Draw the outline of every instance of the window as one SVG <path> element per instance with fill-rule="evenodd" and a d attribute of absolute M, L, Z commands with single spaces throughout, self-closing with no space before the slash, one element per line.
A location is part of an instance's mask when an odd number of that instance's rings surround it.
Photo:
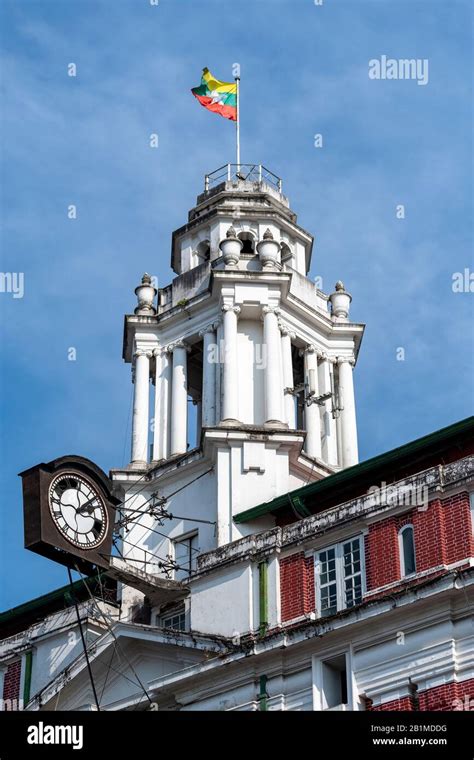
<path fill-rule="evenodd" d="M 406 525 L 399 531 L 399 544 L 400 560 L 401 576 L 404 577 L 414 574 L 416 571 L 415 552 L 414 539 L 414 531 L 412 525 Z"/>
<path fill-rule="evenodd" d="M 353 704 L 352 669 L 352 660 L 350 652 L 346 651 L 321 658 L 313 658 L 313 700 L 314 710 L 324 710 L 343 711 L 354 708 Z"/>
<path fill-rule="evenodd" d="M 157 625 L 163 628 L 171 629 L 179 631 L 186 631 L 186 617 L 184 605 L 180 605 L 162 615 L 158 616 L 157 621 Z"/>
<path fill-rule="evenodd" d="M 243 254 L 255 254 L 255 247 L 254 236 L 249 232 L 242 232 L 238 234 L 238 238 L 242 241 L 243 245 L 241 252 Z"/>
<path fill-rule="evenodd" d="M 362 601 L 363 582 L 362 549 L 362 537 L 357 537 L 317 552 L 316 557 L 316 585 L 318 592 L 318 609 L 322 617 L 331 615 L 342 609 L 346 609 L 358 604 Z"/>
<path fill-rule="evenodd" d="M 281 259 L 282 263 L 289 261 L 291 261 L 293 255 L 291 250 L 288 244 L 282 241 L 281 246 Z"/>
<path fill-rule="evenodd" d="M 196 251 L 199 260 L 199 264 L 210 259 L 210 245 L 209 240 L 202 240 L 198 245 Z"/>
<path fill-rule="evenodd" d="M 322 697 L 323 709 L 333 709 L 347 704 L 348 700 L 348 688 L 347 679 L 346 656 L 344 654 L 322 662 Z"/>
<path fill-rule="evenodd" d="M 173 541 L 174 551 L 174 556 L 175 562 L 180 566 L 175 571 L 175 580 L 182 580 L 186 578 L 195 570 L 196 564 L 196 559 L 198 552 L 198 531 L 181 537 Z"/>

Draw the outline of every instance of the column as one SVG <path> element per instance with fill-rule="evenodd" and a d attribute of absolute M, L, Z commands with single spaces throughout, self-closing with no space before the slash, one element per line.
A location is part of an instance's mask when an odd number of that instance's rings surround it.
<path fill-rule="evenodd" d="M 222 419 L 222 399 L 223 377 L 224 346 L 223 333 L 223 320 L 220 318 L 216 323 L 216 339 L 218 348 L 217 351 L 217 357 L 218 361 L 215 368 L 215 424 L 217 425 Z"/>
<path fill-rule="evenodd" d="M 335 420 L 332 415 L 332 396 L 324 402 L 322 420 L 322 452 L 323 458 L 327 463 L 337 465 L 338 461 L 337 454 L 337 448 Z M 321 395 L 332 394 L 331 371 L 331 363 L 327 354 L 321 352 L 319 363 L 319 390 Z"/>
<path fill-rule="evenodd" d="M 153 460 L 157 461 L 168 458 L 170 453 L 169 443 L 170 439 L 170 417 L 169 413 L 170 403 L 171 369 L 170 355 L 167 348 L 159 348 L 154 350 L 155 360 L 155 398 L 154 429 Z"/>
<path fill-rule="evenodd" d="M 238 355 L 237 320 L 241 308 L 237 306 L 226 305 L 222 307 L 223 315 L 224 364 L 223 373 L 222 408 L 222 421 L 238 421 L 238 394 L 239 390 L 238 375 Z"/>
<path fill-rule="evenodd" d="M 321 434 L 320 411 L 319 406 L 314 399 L 318 397 L 319 393 L 318 384 L 317 355 L 315 346 L 311 345 L 304 350 L 305 373 L 305 381 L 307 392 L 305 395 L 305 419 L 306 437 L 304 450 L 309 456 L 321 458 Z M 314 384 L 314 392 L 310 395 L 309 391 L 310 377 Z"/>
<path fill-rule="evenodd" d="M 339 393 L 342 407 L 341 411 L 342 463 L 343 467 L 348 467 L 358 463 L 358 450 L 355 405 L 353 379 L 353 367 L 355 363 L 353 359 L 348 357 L 338 357 L 339 377 Z"/>
<path fill-rule="evenodd" d="M 138 350 L 134 355 L 135 364 L 134 375 L 134 392 L 132 426 L 132 445 L 131 460 L 132 464 L 142 465 L 146 465 L 148 458 L 148 436 L 149 414 L 149 390 L 150 364 L 151 352 L 147 352 L 143 350 Z"/>
<path fill-rule="evenodd" d="M 294 389 L 293 367 L 292 354 L 292 345 L 291 341 L 295 337 L 294 333 L 291 333 L 288 327 L 284 325 L 280 325 L 281 337 L 282 367 L 284 395 L 284 402 L 285 420 L 291 430 L 296 428 L 296 413 Z"/>
<path fill-rule="evenodd" d="M 216 423 L 216 362 L 220 358 L 216 349 L 216 324 L 211 324 L 199 334 L 203 339 L 203 369 L 202 392 L 202 427 L 213 427 Z"/>
<path fill-rule="evenodd" d="M 265 349 L 265 424 L 272 424 L 277 423 L 281 425 L 283 418 L 283 390 L 282 371 L 281 348 L 281 340 L 278 319 L 279 310 L 265 305 L 262 310 L 264 327 L 263 332 L 263 340 Z"/>
<path fill-rule="evenodd" d="M 201 439 L 202 425 L 202 416 L 203 408 L 202 399 L 198 399 L 192 402 L 196 407 L 196 447 L 200 446 Z"/>
<path fill-rule="evenodd" d="M 187 452 L 187 354 L 188 348 L 184 342 L 180 341 L 171 345 L 173 359 L 172 372 L 171 427 L 171 456 Z"/>

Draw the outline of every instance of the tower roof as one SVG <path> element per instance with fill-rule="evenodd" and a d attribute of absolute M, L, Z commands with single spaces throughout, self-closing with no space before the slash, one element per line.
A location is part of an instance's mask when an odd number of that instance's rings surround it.
<path fill-rule="evenodd" d="M 290 234 L 296 234 L 304 240 L 306 252 L 306 271 L 310 270 L 313 236 L 297 224 L 297 216 L 290 208 L 289 201 L 282 191 L 282 179 L 261 164 L 226 164 L 205 176 L 204 191 L 197 196 L 196 205 L 189 211 L 187 223 L 173 232 L 171 254 L 171 268 L 178 274 L 184 272 L 183 267 L 181 242 L 183 238 L 193 234 L 207 224 L 211 224 L 220 218 L 242 219 L 250 223 L 258 223 L 264 216 L 268 221 L 273 220 Z"/>

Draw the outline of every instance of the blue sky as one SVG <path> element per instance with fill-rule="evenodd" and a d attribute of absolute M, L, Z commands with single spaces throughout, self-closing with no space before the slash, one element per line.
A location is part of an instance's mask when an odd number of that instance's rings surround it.
<path fill-rule="evenodd" d="M 316 236 L 311 276 L 321 275 L 327 293 L 340 277 L 353 295 L 352 318 L 368 324 L 355 376 L 361 458 L 368 458 L 472 414 L 473 388 L 473 295 L 452 292 L 452 274 L 472 268 L 472 8 L 469 0 L 375 0 L 325 1 L 320 8 L 311 0 L 161 0 L 156 8 L 147 0 L 86 1 L 41 0 L 2 1 L 2 200 L 1 271 L 25 273 L 25 292 L 22 300 L 0 292 L 1 325 L 2 471 L 0 609 L 5 609 L 67 582 L 66 570 L 23 549 L 21 484 L 18 471 L 69 452 L 88 456 L 107 470 L 126 463 L 129 451 L 130 369 L 121 359 L 122 319 L 135 306 L 133 290 L 144 270 L 158 276 L 162 286 L 170 282 L 170 233 L 182 224 L 202 187 L 204 174 L 234 158 L 234 125 L 200 107 L 188 90 L 198 85 L 203 65 L 223 80 L 229 79 L 233 62 L 241 63 L 242 161 L 261 162 L 283 178 L 284 189 L 302 225 Z M 429 59 L 429 82 L 369 80 L 368 61 L 380 57 Z M 149 134 L 159 133 L 159 149 L 149 148 Z M 77 205 L 77 220 L 67 219 L 68 205 Z M 396 219 L 396 205 L 405 205 L 405 219 Z M 314 148 L 315 133 L 323 134 L 323 148 Z M 77 77 L 67 77 L 67 65 L 77 65 Z M 68 347 L 77 349 L 77 361 L 68 361 Z M 405 348 L 405 361 L 397 361 L 397 347 Z"/>

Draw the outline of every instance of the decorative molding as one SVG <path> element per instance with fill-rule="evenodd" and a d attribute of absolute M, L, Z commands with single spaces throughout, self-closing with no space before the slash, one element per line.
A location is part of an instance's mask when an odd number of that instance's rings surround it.
<path fill-rule="evenodd" d="M 217 328 L 217 323 L 215 322 L 211 322 L 213 323 L 208 324 L 204 329 L 199 332 L 199 336 L 203 339 L 206 334 L 212 334 L 216 332 Z"/>
<path fill-rule="evenodd" d="M 292 331 L 288 325 L 280 321 L 279 321 L 278 325 L 282 336 L 289 336 L 291 340 L 293 340 L 297 337 L 294 331 Z"/>
<path fill-rule="evenodd" d="M 188 354 L 191 350 L 191 348 L 184 340 L 180 339 L 171 343 L 167 346 L 167 351 L 170 352 L 174 352 L 175 349 L 185 349 Z"/>
<path fill-rule="evenodd" d="M 352 357 L 343 357 L 345 356 L 339 357 L 340 356 L 336 357 L 336 362 L 339 366 L 343 363 L 349 363 L 353 368 L 355 365 L 355 359 Z"/>
<path fill-rule="evenodd" d="M 311 354 L 315 353 L 317 355 L 319 349 L 313 344 L 308 344 L 306 347 L 299 350 L 299 356 L 303 356 L 307 353 Z"/>
<path fill-rule="evenodd" d="M 266 305 L 262 307 L 262 312 L 263 316 L 262 318 L 266 315 L 272 313 L 276 316 L 278 317 L 281 313 L 281 311 L 279 307 L 275 307 L 267 305 Z"/>
<path fill-rule="evenodd" d="M 222 312 L 227 313 L 225 312 L 233 311 L 237 316 L 239 315 L 241 311 L 241 307 L 227 304 L 226 304 L 221 307 Z"/>

